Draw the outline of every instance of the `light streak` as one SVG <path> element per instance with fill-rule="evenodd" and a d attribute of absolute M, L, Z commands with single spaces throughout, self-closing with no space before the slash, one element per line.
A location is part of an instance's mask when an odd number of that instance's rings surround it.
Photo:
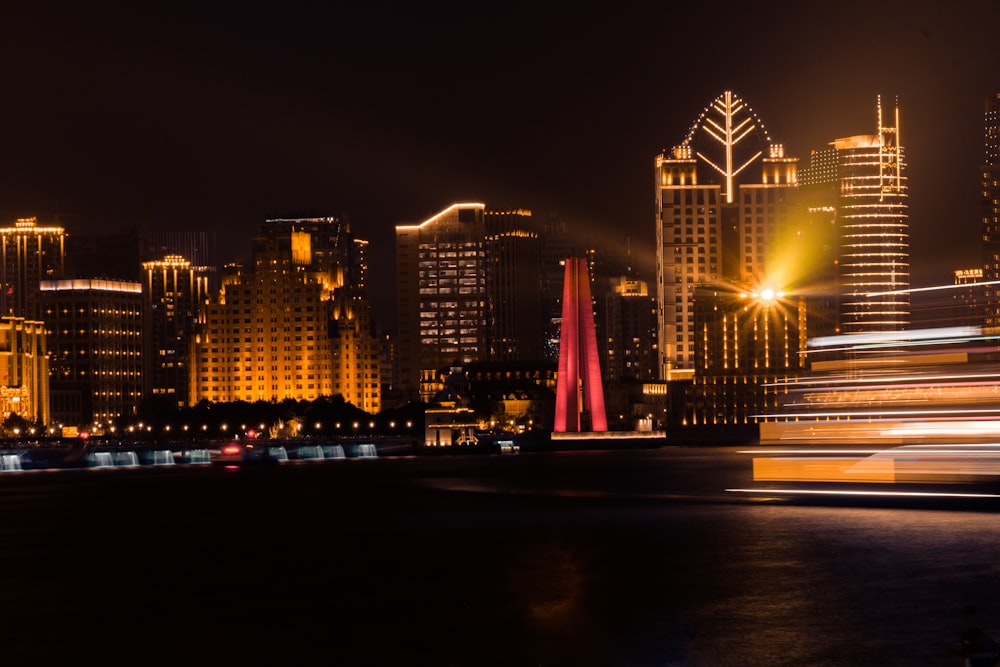
<path fill-rule="evenodd" d="M 845 490 L 769 488 L 756 489 L 748 488 L 728 488 L 726 492 L 760 494 L 797 495 L 823 495 L 848 496 L 894 497 L 933 498 L 988 498 L 993 499 L 1000 498 L 998 494 L 975 493 L 899 491 Z"/>

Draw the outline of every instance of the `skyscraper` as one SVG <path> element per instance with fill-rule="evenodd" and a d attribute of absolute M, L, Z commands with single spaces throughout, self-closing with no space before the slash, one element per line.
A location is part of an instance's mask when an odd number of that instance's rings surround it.
<path fill-rule="evenodd" d="M 910 325 L 908 197 L 904 150 L 900 141 L 898 104 L 891 119 L 884 118 L 881 98 L 877 99 L 876 133 L 834 139 L 826 149 L 813 152 L 809 166 L 801 170 L 801 182 L 812 213 L 822 218 L 832 218 L 839 234 L 838 269 L 839 297 L 839 332 L 846 333 L 897 331 L 905 329 Z"/>
<path fill-rule="evenodd" d="M 982 274 L 982 282 L 987 283 L 1000 280 L 1000 92 L 986 99 L 984 121 L 985 156 L 980 170 L 981 184 L 981 213 L 983 269 Z M 984 324 L 989 327 L 1000 327 L 1000 288 L 996 285 L 984 285 Z"/>
<path fill-rule="evenodd" d="M 57 225 L 39 226 L 35 217 L 17 219 L 13 226 L 0 228 L 0 315 L 23 317 L 30 320 L 38 320 L 40 312 L 39 303 L 39 286 L 41 281 L 63 278 L 65 269 L 65 229 Z"/>
<path fill-rule="evenodd" d="M 456 203 L 418 224 L 396 226 L 399 383 L 402 391 L 411 398 L 430 399 L 437 370 L 481 361 L 538 361 L 542 355 L 539 288 L 539 233 L 530 211 L 519 209 L 489 209 L 482 203 Z"/>
<path fill-rule="evenodd" d="M 143 262 L 142 267 L 145 273 L 143 285 L 143 365 L 144 395 L 168 397 L 176 408 L 189 404 L 190 350 L 201 307 L 209 299 L 209 275 L 205 267 L 196 267 L 180 255 L 168 255 L 159 260 Z"/>
<path fill-rule="evenodd" d="M 696 343 L 694 296 L 698 286 L 743 285 L 757 288 L 795 279 L 793 258 L 779 254 L 787 249 L 777 242 L 787 231 L 797 185 L 797 158 L 785 156 L 783 146 L 772 141 L 759 118 L 745 102 L 731 91 L 725 91 L 701 113 L 680 145 L 655 157 L 658 315 L 659 319 L 660 371 L 662 379 L 690 379 L 694 373 Z M 784 284 L 774 284 L 772 289 L 784 289 Z"/>

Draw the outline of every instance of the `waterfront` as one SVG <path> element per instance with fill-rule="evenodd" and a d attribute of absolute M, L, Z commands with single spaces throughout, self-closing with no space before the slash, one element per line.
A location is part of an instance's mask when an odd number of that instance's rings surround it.
<path fill-rule="evenodd" d="M 283 664 L 588 665 L 953 665 L 960 632 L 973 623 L 1000 636 L 1000 584 L 995 554 L 1000 541 L 1000 515 L 983 508 L 810 506 L 729 493 L 749 480 L 750 460 L 738 447 L 670 447 L 649 450 L 553 452 L 499 456 L 383 457 L 228 470 L 210 465 L 18 472 L 0 475 L 3 655 L 5 664 L 46 664 L 75 658 L 135 663 L 279 662 Z"/>

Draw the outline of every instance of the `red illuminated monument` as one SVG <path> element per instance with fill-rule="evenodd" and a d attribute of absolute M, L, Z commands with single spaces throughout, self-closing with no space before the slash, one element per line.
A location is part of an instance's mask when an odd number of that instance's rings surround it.
<path fill-rule="evenodd" d="M 554 428 L 554 432 L 580 432 L 586 429 L 589 416 L 589 430 L 596 432 L 607 432 L 607 421 L 597 347 L 587 261 L 583 258 L 570 258 L 565 261 L 565 270 Z"/>

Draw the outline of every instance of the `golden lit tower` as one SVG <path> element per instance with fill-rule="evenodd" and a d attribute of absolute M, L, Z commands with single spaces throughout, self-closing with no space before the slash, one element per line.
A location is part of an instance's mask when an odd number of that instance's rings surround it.
<path fill-rule="evenodd" d="M 196 267 L 180 255 L 167 255 L 160 260 L 143 262 L 142 266 L 145 273 L 143 285 L 143 329 L 144 395 L 168 397 L 176 408 L 188 405 L 190 350 L 194 329 L 199 317 L 201 308 L 209 299 L 209 272 L 203 267 Z"/>
<path fill-rule="evenodd" d="M 657 268 L 657 288 L 661 377 L 668 380 L 691 378 L 694 372 L 696 343 L 694 297 L 696 287 L 731 284 L 764 285 L 778 272 L 774 241 L 785 232 L 797 187 L 797 158 L 785 156 L 782 145 L 772 141 L 759 118 L 743 100 L 731 91 L 725 91 L 701 113 L 680 145 L 655 157 Z"/>
<path fill-rule="evenodd" d="M 39 319 L 38 293 L 40 281 L 63 278 L 65 268 L 65 231 L 63 227 L 54 225 L 39 226 L 35 217 L 17 219 L 13 226 L 0 228 L 0 315 L 23 317 L 30 320 Z"/>

